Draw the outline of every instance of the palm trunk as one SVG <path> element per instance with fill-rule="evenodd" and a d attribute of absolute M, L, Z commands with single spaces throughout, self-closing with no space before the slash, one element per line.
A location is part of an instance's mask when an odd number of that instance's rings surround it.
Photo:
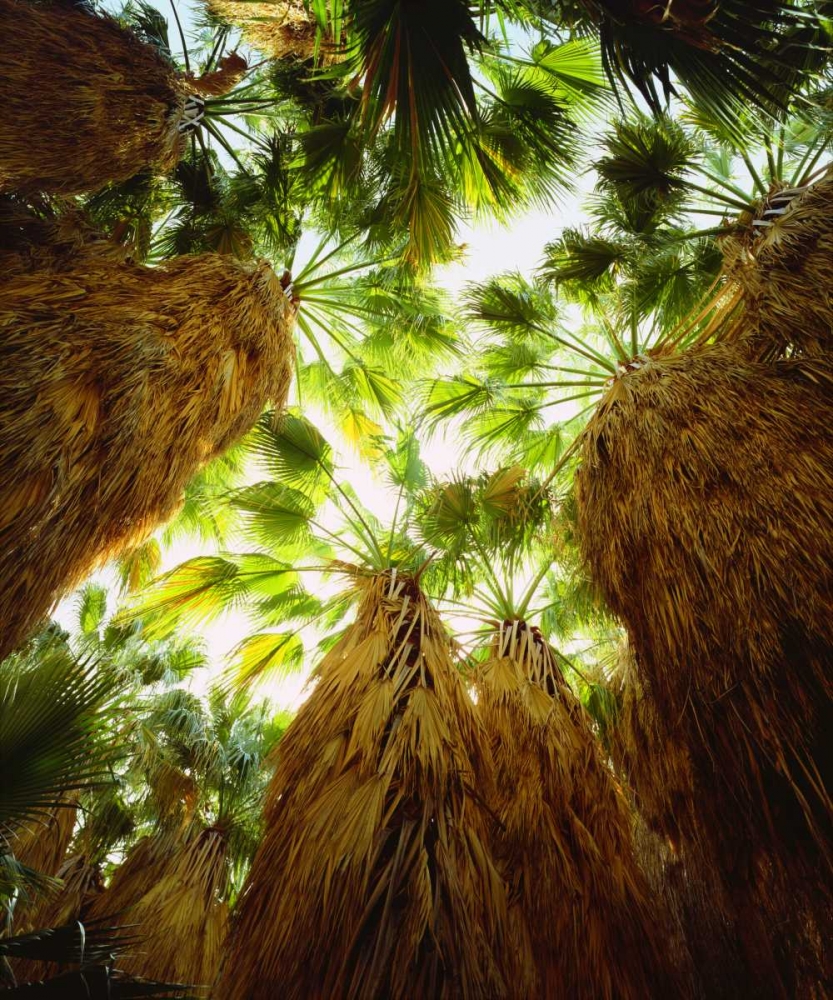
<path fill-rule="evenodd" d="M 37 3 L 26 0 L 0 0 L 0 37 L 14 40 L 14 44 L 5 44 L 0 51 L 0 191 L 43 192 L 65 195 L 94 191 L 110 183 L 125 181 L 150 165 L 164 171 L 174 165 L 184 148 L 179 126 L 188 93 L 172 69 L 155 50 L 108 17 L 95 15 L 78 4 Z"/>
<path fill-rule="evenodd" d="M 758 217 L 720 240 L 724 261 L 724 271 L 730 282 L 742 290 L 747 324 L 754 329 L 755 342 L 763 354 L 783 355 L 790 347 L 812 356 L 829 356 L 833 347 L 833 298 L 830 291 L 833 278 L 833 229 L 829 222 L 833 206 L 833 172 L 828 172 L 824 178 L 796 195 L 780 195 L 777 187 L 762 205 Z"/>
<path fill-rule="evenodd" d="M 238 905 L 234 932 L 215 999 L 220 1000 L 264 1000 L 279 995 L 286 1000 L 401 1000 L 417 997 L 493 1000 L 509 996 L 518 961 L 505 934 L 506 912 L 502 883 L 487 851 L 487 821 L 480 796 L 489 789 L 488 750 L 450 653 L 450 642 L 438 617 L 412 579 L 392 573 L 370 578 L 355 623 L 319 667 L 317 684 L 282 740 L 266 807 L 266 833 Z"/>
<path fill-rule="evenodd" d="M 492 741 L 496 770 L 493 806 L 498 861 L 510 888 L 510 920 L 519 948 L 528 940 L 534 957 L 536 974 L 531 981 L 517 983 L 515 997 L 569 997 L 578 1000 L 641 1000 L 646 997 L 677 995 L 664 955 L 665 942 L 651 913 L 647 887 L 634 859 L 629 808 L 602 756 L 586 714 L 563 679 L 553 652 L 537 630 L 520 621 L 505 622 L 494 639 L 490 657 L 480 670 L 478 712 Z"/>
<path fill-rule="evenodd" d="M 627 625 L 656 762 L 654 774 L 645 763 L 630 775 L 650 826 L 679 841 L 682 851 L 701 852 L 718 873 L 737 914 L 759 912 L 768 937 L 769 954 L 780 956 L 781 989 L 793 996 L 799 979 L 820 975 L 822 942 L 833 935 L 831 792 L 833 756 L 833 445 L 833 370 L 826 360 L 791 359 L 769 364 L 753 361 L 743 347 L 725 344 L 699 348 L 674 358 L 659 358 L 615 381 L 586 430 L 576 488 L 582 547 L 593 576 L 609 603 Z M 762 968 L 759 995 L 779 995 Z"/>
<path fill-rule="evenodd" d="M 109 918 L 115 925 L 122 924 L 136 942 L 119 959 L 119 968 L 132 975 L 169 982 L 180 982 L 199 987 L 209 987 L 216 978 L 228 929 L 226 840 L 221 831 L 209 827 L 183 838 L 161 837 L 145 839 L 128 857 L 122 870 L 117 870 L 109 887 L 95 899 L 89 913 L 90 918 Z"/>
<path fill-rule="evenodd" d="M 292 310 L 276 276 L 266 264 L 248 265 L 220 255 L 185 257 L 156 268 L 117 262 L 106 251 L 73 255 L 59 271 L 25 270 L 13 275 L 0 287 L 0 325 L 3 331 L 0 402 L 4 432 L 0 447 L 0 620 L 4 621 L 0 657 L 17 647 L 59 599 L 101 563 L 137 545 L 176 511 L 187 483 L 202 466 L 234 443 L 254 424 L 269 399 L 280 408 L 288 391 L 293 363 Z"/>

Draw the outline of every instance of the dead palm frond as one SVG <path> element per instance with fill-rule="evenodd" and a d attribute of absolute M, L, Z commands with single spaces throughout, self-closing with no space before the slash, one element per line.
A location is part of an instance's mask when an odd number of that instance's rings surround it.
<path fill-rule="evenodd" d="M 72 838 L 77 816 L 77 807 L 76 796 L 71 793 L 62 795 L 63 803 L 53 807 L 42 817 L 33 818 L 16 828 L 7 838 L 8 846 L 18 862 L 42 874 L 49 876 L 56 876 L 63 863 Z"/>
<path fill-rule="evenodd" d="M 93 919 L 127 912 L 159 881 L 166 858 L 172 853 L 173 847 L 170 832 L 158 833 L 142 837 L 134 843 L 119 866 L 115 870 L 104 893 L 91 902 L 90 915 Z"/>
<path fill-rule="evenodd" d="M 318 25 L 310 6 L 301 0 L 266 0 L 262 2 L 231 0 L 207 0 L 210 12 L 241 28 L 245 41 L 274 59 L 293 58 L 303 60 L 313 58 L 316 52 Z"/>
<path fill-rule="evenodd" d="M 790 996 L 802 971 L 790 958 L 790 951 L 821 963 L 819 942 L 829 937 L 833 899 L 817 878 L 829 879 L 833 842 L 830 831 L 833 698 L 830 677 L 833 607 L 831 492 L 833 462 L 831 368 L 825 358 L 796 358 L 766 363 L 751 359 L 742 342 L 696 347 L 682 354 L 646 357 L 614 380 L 584 433 L 576 491 L 583 550 L 594 578 L 609 604 L 627 626 L 640 688 L 631 707 L 633 779 L 641 809 L 649 823 L 686 849 L 701 852 L 722 878 L 739 923 L 749 926 L 744 955 L 766 985 L 779 981 Z"/>
<path fill-rule="evenodd" d="M 228 928 L 228 905 L 223 898 L 228 874 L 226 860 L 227 845 L 221 830 L 205 829 L 186 838 L 159 861 L 152 885 L 119 918 L 138 942 L 120 958 L 119 965 L 128 973 L 147 978 L 190 983 L 196 986 L 211 986 L 218 971 Z M 108 890 L 97 899 L 96 912 L 112 914 L 114 900 Z"/>
<path fill-rule="evenodd" d="M 91 863 L 88 857 L 82 854 L 74 854 L 65 860 L 55 874 L 61 885 L 60 890 L 39 899 L 36 905 L 26 908 L 25 913 L 21 914 L 19 903 L 15 908 L 15 934 L 36 931 L 43 928 L 61 927 L 85 921 L 92 902 L 104 889 L 100 866 Z M 31 959 L 19 959 L 13 962 L 13 971 L 18 982 L 37 981 L 54 974 L 58 971 L 53 965 Z"/>
<path fill-rule="evenodd" d="M 137 545 L 178 509 L 186 484 L 200 468 L 235 442 L 254 424 L 269 398 L 282 405 L 291 379 L 293 310 L 277 277 L 266 263 L 246 264 L 218 255 L 187 256 L 155 268 L 113 261 L 109 254 L 89 252 L 69 260 L 59 273 L 27 272 L 12 275 L 0 291 L 3 372 L 0 382 L 5 433 L 0 453 L 4 484 L 0 520 L 0 615 L 5 625 L 0 656 L 17 645 L 61 596 L 100 563 Z"/>
<path fill-rule="evenodd" d="M 506 913 L 503 886 L 487 850 L 487 819 L 480 800 L 489 784 L 488 749 L 451 656 L 450 642 L 437 615 L 411 576 L 390 571 L 357 580 L 364 594 L 355 621 L 320 664 L 316 686 L 287 731 L 281 745 L 266 808 L 267 831 L 239 904 L 236 926 L 216 996 L 229 1000 L 256 1000 L 280 993 L 287 998 L 345 998 L 464 997 L 493 999 L 509 995 L 517 961 L 505 936 Z"/>
<path fill-rule="evenodd" d="M 520 949 L 528 939 L 535 961 L 536 979 L 521 985 L 517 997 L 634 998 L 665 995 L 671 987 L 662 955 L 665 945 L 651 910 L 646 886 L 633 856 L 630 810 L 602 756 L 589 719 L 563 677 L 554 652 L 537 629 L 518 619 L 504 622 L 493 636 L 487 660 L 479 667 L 478 712 L 491 739 L 496 767 L 495 796 L 491 804 L 496 822 L 496 855 L 510 889 L 510 923 Z"/>

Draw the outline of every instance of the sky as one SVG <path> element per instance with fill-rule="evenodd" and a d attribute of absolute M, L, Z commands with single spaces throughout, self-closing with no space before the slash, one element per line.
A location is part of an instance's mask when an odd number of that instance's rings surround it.
<path fill-rule="evenodd" d="M 456 296 L 469 282 L 480 282 L 495 274 L 516 270 L 531 277 L 540 263 L 545 244 L 557 238 L 563 228 L 579 225 L 584 219 L 581 205 L 584 195 L 589 189 L 590 177 L 575 178 L 575 193 L 565 196 L 559 205 L 548 210 L 533 210 L 520 215 L 507 227 L 491 221 L 461 226 L 458 241 L 467 247 L 462 259 L 439 270 L 436 276 L 437 284 Z M 211 662 L 209 669 L 196 672 L 189 683 L 199 694 L 206 690 L 226 663 L 228 653 L 253 629 L 248 618 L 240 612 L 231 612 L 201 630 Z M 384 522 L 389 515 L 391 496 L 366 467 L 346 449 L 337 452 L 344 479 L 350 481 L 367 507 Z M 451 428 L 424 443 L 422 456 L 433 473 L 442 476 L 460 468 L 462 445 Z M 307 663 L 303 671 L 269 683 L 263 690 L 279 709 L 295 709 L 304 698 L 308 672 L 312 665 Z M 188 540 L 174 544 L 164 552 L 162 569 L 166 571 L 197 555 L 211 554 L 204 545 Z M 71 595 L 58 606 L 53 617 L 67 629 L 74 623 L 75 596 Z M 181 52 L 176 26 L 170 13 L 170 0 L 153 0 L 155 6 L 168 17 L 171 46 L 177 54 Z M 111 602 L 115 602 L 117 590 L 114 574 L 107 567 L 92 578 L 107 587 Z M 194 29 L 193 6 L 179 2 L 177 9 L 187 37 Z M 335 445 L 336 431 L 329 429 L 325 414 L 306 412 L 308 416 Z M 108 0 L 104 5 L 117 10 L 122 4 Z M 303 260 L 303 245 L 298 255 Z"/>

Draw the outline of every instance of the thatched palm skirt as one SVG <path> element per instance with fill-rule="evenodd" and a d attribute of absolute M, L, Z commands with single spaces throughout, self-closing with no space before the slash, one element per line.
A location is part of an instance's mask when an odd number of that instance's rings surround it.
<path fill-rule="evenodd" d="M 185 98 L 173 69 L 154 49 L 107 17 L 95 15 L 73 3 L 35 3 L 24 0 L 0 0 L 0 106 L 0 191 L 44 192 L 68 195 L 97 190 L 108 183 L 124 181 L 152 165 L 164 170 L 174 166 L 184 144 L 177 128 Z"/>
<path fill-rule="evenodd" d="M 182 258 L 156 269 L 86 254 L 61 273 L 27 272 L 12 275 L 0 288 L 0 616 L 0 657 L 18 645 L 66 591 L 79 583 L 96 565 L 136 544 L 177 511 L 185 485 L 198 470 L 251 428 L 268 400 L 283 405 L 292 370 L 292 309 L 268 264 L 246 265 L 218 254 Z"/>
<path fill-rule="evenodd" d="M 831 903 L 831 770 L 833 762 L 833 368 L 825 360 L 784 360 L 770 365 L 749 360 L 741 346 L 707 346 L 677 357 L 655 360 L 613 384 L 587 429 L 576 488 L 583 549 L 596 582 L 628 627 L 639 690 L 625 709 L 631 723 L 630 772 L 646 819 L 679 845 L 703 853 L 716 866 L 740 909 L 761 914 L 775 935 L 791 933 L 822 941 Z"/>

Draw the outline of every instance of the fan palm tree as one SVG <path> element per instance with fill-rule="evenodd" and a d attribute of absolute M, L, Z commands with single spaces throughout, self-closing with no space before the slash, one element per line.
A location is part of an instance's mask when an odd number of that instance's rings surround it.
<path fill-rule="evenodd" d="M 396 491 L 390 525 L 380 524 L 337 473 L 331 446 L 307 420 L 288 413 L 278 422 L 265 418 L 252 444 L 272 478 L 237 491 L 231 498 L 257 551 L 224 558 L 225 566 L 196 559 L 165 576 L 136 610 L 162 629 L 171 616 L 204 616 L 231 599 L 249 605 L 263 628 L 239 644 L 237 665 L 248 681 L 270 666 L 285 670 L 300 640 L 292 623 L 313 623 L 323 634 L 319 681 L 285 735 L 267 800 L 265 836 L 238 906 L 235 934 L 217 992 L 221 997 L 268 995 L 278 982 L 290 996 L 347 994 L 356 996 L 455 995 L 460 988 L 475 996 L 506 996 L 516 960 L 503 937 L 503 889 L 486 847 L 487 824 L 480 797 L 488 782 L 487 752 L 445 630 L 422 590 L 437 569 L 425 566 L 427 552 L 408 532 L 415 487 L 425 476 L 413 437 L 406 435 L 395 448 L 379 443 L 384 471 Z M 313 600 L 296 581 L 305 571 L 343 579 L 347 590 Z M 325 962 L 315 948 L 326 928 L 332 946 Z M 298 912 L 299 899 L 310 905 Z M 283 917 L 291 905 L 293 920 Z"/>
<path fill-rule="evenodd" d="M 550 461 L 554 471 L 567 476 L 576 453 L 582 458 L 576 497 L 582 549 L 596 584 L 628 628 L 635 655 L 643 728 L 632 734 L 629 775 L 646 818 L 697 864 L 718 870 L 729 924 L 741 928 L 745 962 L 758 988 L 780 996 L 817 988 L 822 960 L 814 943 L 826 935 L 831 913 L 826 892 L 804 895 L 807 873 L 828 856 L 829 749 L 812 734 L 825 731 L 831 693 L 818 671 L 829 656 L 829 639 L 815 614 L 825 615 L 830 588 L 823 572 L 798 571 L 809 590 L 802 602 L 814 624 L 794 607 L 796 565 L 826 546 L 828 510 L 814 500 L 826 479 L 815 459 L 830 447 L 824 393 L 829 378 L 823 296 L 807 323 L 765 320 L 765 306 L 729 275 L 680 321 L 669 327 L 667 317 L 686 311 L 676 302 L 718 275 L 721 258 L 704 271 L 696 262 L 683 283 L 643 284 L 641 260 L 660 262 L 670 223 L 684 236 L 692 204 L 719 218 L 731 207 L 741 218 L 722 229 L 718 249 L 754 227 L 765 231 L 761 247 L 790 246 L 791 217 L 800 246 L 801 202 L 812 204 L 813 186 L 795 200 L 795 216 L 762 197 L 783 187 L 783 176 L 809 180 L 828 138 L 810 123 L 786 122 L 757 164 L 746 149 L 736 159 L 747 168 L 753 190 L 744 196 L 730 173 L 728 141 L 704 158 L 683 130 L 666 121 L 619 126 L 599 167 L 603 187 L 600 208 L 617 227 L 586 238 L 568 237 L 550 251 L 550 273 L 596 323 L 582 334 L 568 325 L 577 312 L 558 307 L 545 288 L 513 276 L 471 289 L 468 308 L 487 332 L 479 372 L 432 384 L 427 398 L 431 415 L 473 413 L 478 444 L 509 443 L 509 455 L 523 454 L 546 429 L 544 416 L 578 402 L 549 433 L 561 456 Z M 774 502 L 786 473 L 802 513 L 777 515 L 792 553 L 764 566 L 777 545 L 765 504 Z M 765 452 L 791 468 L 744 467 L 740 439 L 754 465 Z M 791 410 L 802 443 L 786 444 L 780 422 Z M 727 831 L 723 817 L 730 801 L 750 818 Z M 722 678 L 708 696 L 697 671 L 708 662 L 711 681 Z M 729 528 L 722 518 L 747 518 L 755 510 L 765 520 Z M 668 676 L 661 664 L 674 663 L 674 704 L 666 699 Z M 691 178 L 697 169 L 716 177 L 712 191 Z M 807 275 L 822 273 L 824 245 Z M 776 298 L 788 299 L 786 269 Z M 684 571 L 671 550 L 693 560 Z M 731 760 L 727 748 L 741 746 L 744 754 Z M 686 588 L 703 586 L 699 603 Z M 686 633 L 672 654 L 668 640 Z M 782 636 L 759 646 L 761 635 Z"/>
<path fill-rule="evenodd" d="M 594 686 L 582 669 L 548 643 L 536 622 L 551 624 L 559 602 L 551 584 L 570 579 L 566 565 L 552 564 L 551 546 L 542 541 L 552 527 L 551 495 L 514 466 L 474 480 L 464 477 L 432 484 L 421 499 L 420 530 L 427 541 L 461 564 L 459 577 L 446 595 L 454 615 L 472 618 L 477 627 L 468 640 L 477 692 L 477 710 L 491 741 L 496 772 L 490 801 L 496 856 L 509 888 L 508 925 L 519 949 L 530 948 L 535 962 L 526 970 L 529 978 L 516 987 L 518 996 L 637 997 L 666 993 L 671 987 L 660 924 L 652 918 L 647 886 L 634 858 L 629 807 L 604 759 L 591 722 L 565 677 L 566 672 L 592 696 Z"/>
<path fill-rule="evenodd" d="M 67 6 L 5 0 L 0 10 L 3 37 L 17 37 L 17 47 L 5 46 L 0 54 L 0 77 L 5 95 L 0 152 L 0 191 L 33 194 L 41 192 L 68 195 L 97 190 L 110 183 L 126 181 L 146 169 L 163 172 L 174 166 L 185 148 L 187 133 L 206 118 L 206 100 L 233 89 L 248 69 L 244 59 L 232 53 L 217 64 L 212 53 L 199 79 L 191 74 L 187 54 L 185 72 L 179 72 L 172 59 L 164 21 L 152 7 L 139 3 L 125 25 L 84 5 Z M 211 104 L 206 128 L 215 128 L 209 121 L 217 117 Z M 72 37 L 78 43 L 66 51 L 65 38 Z M 224 111 L 229 111 L 229 98 L 225 98 Z"/>
<path fill-rule="evenodd" d="M 148 699 L 134 723 L 126 725 L 125 740 L 136 747 L 136 758 L 122 779 L 129 787 L 145 789 L 133 808 L 139 829 L 148 831 L 130 848 L 121 867 L 114 871 L 109 886 L 92 900 L 88 912 L 94 917 L 115 914 L 139 943 L 120 960 L 124 970 L 146 977 L 210 985 L 218 970 L 227 931 L 229 903 L 235 898 L 258 841 L 261 797 L 268 777 L 263 763 L 284 731 L 281 718 L 273 718 L 266 705 L 254 705 L 243 694 L 232 698 L 217 689 L 211 693 L 208 704 L 176 687 Z"/>
<path fill-rule="evenodd" d="M 105 559 L 135 545 L 175 512 L 186 484 L 204 464 L 236 441 L 255 422 L 267 399 L 285 400 L 291 378 L 293 309 L 280 282 L 266 263 L 246 266 L 216 254 L 185 258 L 154 269 L 114 261 L 108 254 L 90 251 L 51 276 L 38 271 L 16 275 L 0 291 L 8 375 L 4 409 L 10 433 L 2 453 L 9 488 L 4 492 L 3 543 L 3 653 L 13 649 L 44 616 L 56 600 Z M 200 287 L 200 298 L 194 298 L 194 281 Z M 172 405 L 165 419 L 164 399 Z"/>
<path fill-rule="evenodd" d="M 118 753 L 110 738 L 116 716 L 123 708 L 123 688 L 114 675 L 74 656 L 63 641 L 53 633 L 34 643 L 6 664 L 0 689 L 0 715 L 4 779 L 0 802 L 0 835 L 3 845 L 0 899 L 8 917 L 35 892 L 55 889 L 55 885 L 17 861 L 12 853 L 20 830 L 47 819 L 54 810 L 66 807 L 66 795 L 80 796 L 107 783 Z M 140 982 L 113 969 L 113 958 L 130 943 L 105 923 L 83 925 L 75 921 L 68 925 L 0 939 L 4 987 L 8 997 L 47 995 L 69 997 L 147 997 L 184 996 L 184 987 L 146 980 Z M 47 962 L 72 969 L 41 983 L 18 983 L 7 959 L 18 963 Z"/>

